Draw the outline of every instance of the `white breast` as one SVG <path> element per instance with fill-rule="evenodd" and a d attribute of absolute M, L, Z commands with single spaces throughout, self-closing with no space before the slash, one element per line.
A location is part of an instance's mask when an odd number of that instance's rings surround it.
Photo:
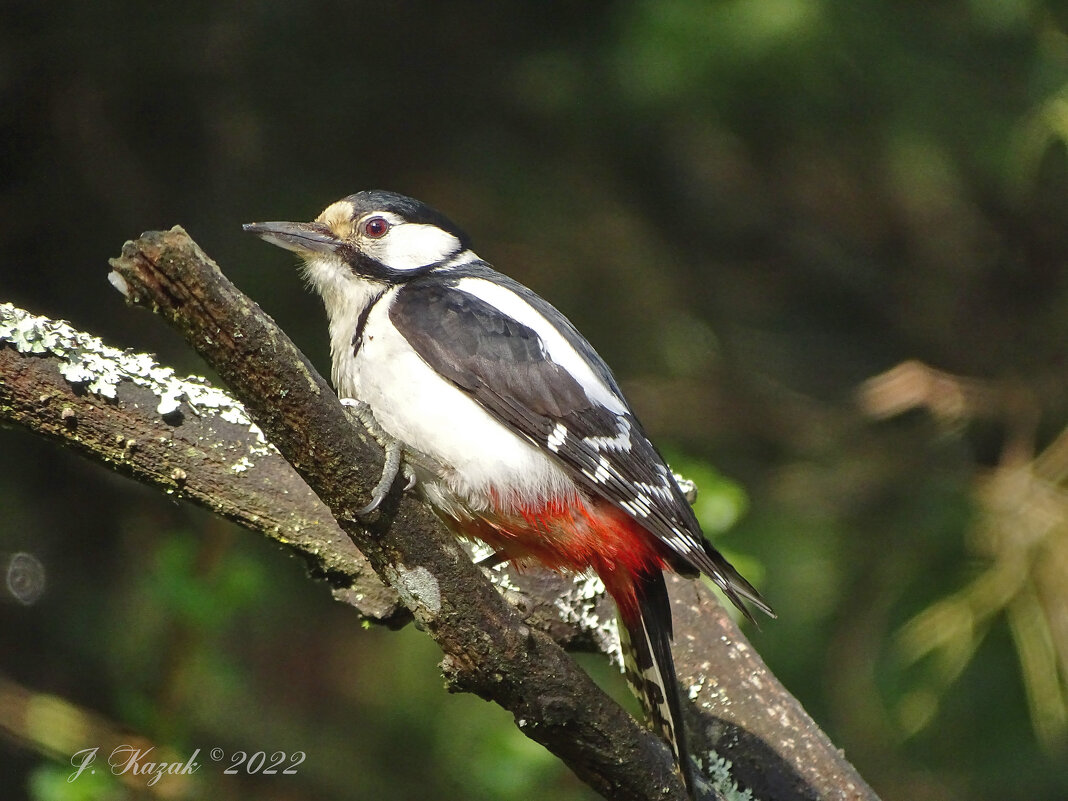
<path fill-rule="evenodd" d="M 508 488 L 501 500 L 516 505 L 536 499 L 577 493 L 575 485 L 551 457 L 489 415 L 478 403 L 430 368 L 388 320 L 388 308 L 396 290 L 391 290 L 375 305 L 368 316 L 361 345 L 354 360 L 347 360 L 352 367 L 339 366 L 335 354 L 335 371 L 340 396 L 358 398 L 369 405 L 383 428 L 413 451 L 427 455 L 446 467 L 441 486 L 428 488 L 430 495 L 443 491 L 474 511 L 489 508 L 492 487 L 500 498 L 503 488 Z M 350 344 L 355 317 L 347 337 Z"/>

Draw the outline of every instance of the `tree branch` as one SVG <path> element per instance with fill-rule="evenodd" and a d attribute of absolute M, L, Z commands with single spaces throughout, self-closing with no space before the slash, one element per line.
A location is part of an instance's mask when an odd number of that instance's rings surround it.
<path fill-rule="evenodd" d="M 338 514 L 342 527 L 279 455 L 266 447 L 237 402 L 220 400 L 201 379 L 176 388 L 172 370 L 143 368 L 114 379 L 112 397 L 100 397 L 84 370 L 94 349 L 81 340 L 50 357 L 44 343 L 60 324 L 23 325 L 23 333 L 5 334 L 4 307 L 0 307 L 0 341 L 39 347 L 40 357 L 0 346 L 0 415 L 67 442 L 110 467 L 197 503 L 298 549 L 332 585 L 335 595 L 371 617 L 397 622 L 405 620 L 394 593 L 375 580 L 347 532 L 400 593 L 445 652 L 443 667 L 454 688 L 478 693 L 512 710 L 525 733 L 546 745 L 598 791 L 612 798 L 662 798 L 682 793 L 664 746 L 609 700 L 537 628 L 572 646 L 610 650 L 611 603 L 590 591 L 592 585 L 541 572 L 494 577 L 525 614 L 525 621 L 493 590 L 426 509 L 414 499 L 393 497 L 388 510 L 394 520 L 367 531 L 348 518 L 377 480 L 381 455 L 376 445 L 350 425 L 333 393 L 260 309 L 234 289 L 180 228 L 129 243 L 114 265 L 122 279 L 115 279 L 135 301 L 152 305 L 177 326 L 249 405 L 249 413 Z M 713 749 L 734 762 L 733 778 L 760 797 L 782 799 L 875 799 L 873 793 L 762 663 L 704 584 L 672 581 L 677 636 L 676 658 L 682 685 L 691 689 L 695 752 Z M 155 384 L 142 379 L 163 370 L 169 379 Z"/>
<path fill-rule="evenodd" d="M 14 347 L 0 347 L 0 417 L 67 445 L 107 467 L 176 497 L 187 499 L 242 526 L 293 546 L 309 560 L 314 572 L 330 581 L 335 597 L 356 607 L 364 616 L 387 624 L 411 619 L 396 593 L 384 586 L 361 553 L 339 527 L 326 507 L 251 421 L 240 402 L 198 377 L 179 378 L 171 368 L 158 365 L 150 355 L 118 350 L 62 322 L 35 316 L 7 304 L 0 306 L 0 340 Z"/>

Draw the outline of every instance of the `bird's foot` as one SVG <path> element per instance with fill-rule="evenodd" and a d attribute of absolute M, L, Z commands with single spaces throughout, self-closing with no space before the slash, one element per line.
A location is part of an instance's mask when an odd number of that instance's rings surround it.
<path fill-rule="evenodd" d="M 373 491 L 371 501 L 363 507 L 355 511 L 355 516 L 361 520 L 367 520 L 379 507 L 388 495 L 399 473 L 403 470 L 407 480 L 404 490 L 409 490 L 414 486 L 416 478 L 414 473 L 404 461 L 401 443 L 385 431 L 378 422 L 368 404 L 357 399 L 343 398 L 341 402 L 350 418 L 361 425 L 380 445 L 386 451 L 381 477 Z"/>

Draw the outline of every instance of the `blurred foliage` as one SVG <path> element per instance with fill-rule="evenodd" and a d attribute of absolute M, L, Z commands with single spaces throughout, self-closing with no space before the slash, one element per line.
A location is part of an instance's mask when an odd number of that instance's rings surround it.
<path fill-rule="evenodd" d="M 75 323 L 121 345 L 152 350 L 181 369 L 201 370 L 189 349 L 152 316 L 126 309 L 105 281 L 106 260 L 139 231 L 181 223 L 323 368 L 327 362 L 324 317 L 314 298 L 298 291 L 291 260 L 239 231 L 241 221 L 310 218 L 329 202 L 363 187 L 401 190 L 437 205 L 468 228 L 480 253 L 554 302 L 577 323 L 614 367 L 645 425 L 681 469 L 714 489 L 700 515 L 781 614 L 752 635 L 762 655 L 885 799 L 1062 799 L 1067 796 L 1064 464 L 1053 459 L 1068 417 L 1068 203 L 1068 11 L 1049 0 L 642 0 L 547 4 L 454 2 L 78 3 L 62 0 L 0 7 L 0 297 Z M 32 552 L 47 569 L 47 592 L 36 605 L 0 604 L 0 673 L 30 696 L 54 699 L 91 723 L 84 736 L 128 733 L 181 756 L 195 749 L 306 751 L 298 776 L 227 776 L 205 767 L 185 791 L 209 798 L 590 798 L 590 793 L 486 703 L 442 693 L 433 645 L 417 632 L 365 631 L 281 550 L 116 478 L 20 431 L 0 430 L 0 553 Z M 945 372 L 960 386 L 1005 387 L 1028 401 L 954 412 L 954 393 L 873 417 L 854 402 L 861 382 L 911 358 Z M 24 738 L 0 751 L 0 786 L 34 799 L 135 797 L 132 786 L 68 783 L 61 756 Z"/>

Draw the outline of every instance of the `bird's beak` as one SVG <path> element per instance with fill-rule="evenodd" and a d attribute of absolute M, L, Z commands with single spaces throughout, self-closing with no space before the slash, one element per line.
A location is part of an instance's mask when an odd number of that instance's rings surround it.
<path fill-rule="evenodd" d="M 268 242 L 285 249 L 299 253 L 334 253 L 341 242 L 326 225 L 318 222 L 301 223 L 287 222 L 244 223 L 243 230 L 256 235 Z"/>

